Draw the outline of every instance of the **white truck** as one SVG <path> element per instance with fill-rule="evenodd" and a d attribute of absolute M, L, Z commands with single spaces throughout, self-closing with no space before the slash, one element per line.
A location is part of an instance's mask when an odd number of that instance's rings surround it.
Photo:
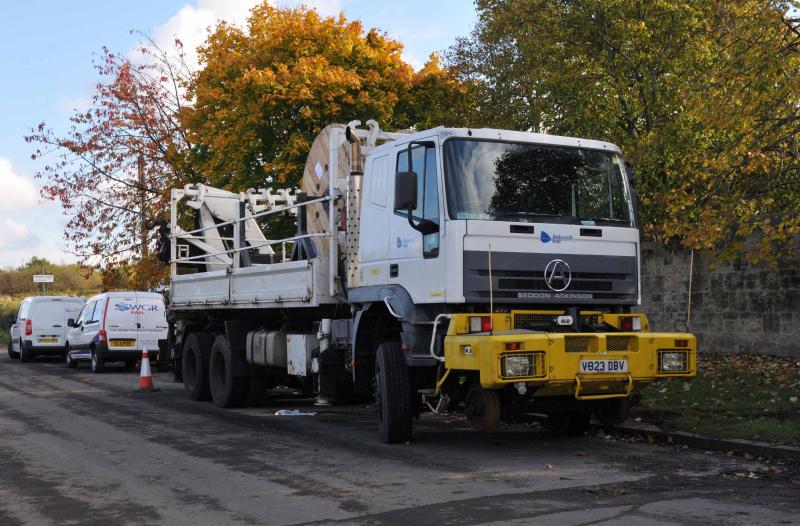
<path fill-rule="evenodd" d="M 298 386 L 317 396 L 318 405 L 363 395 L 376 401 L 380 437 L 389 444 L 411 440 L 413 420 L 423 412 L 463 411 L 473 428 L 490 433 L 501 419 L 510 420 L 529 413 L 546 414 L 554 431 L 578 435 L 587 429 L 592 413 L 606 423 L 624 419 L 635 392 L 661 378 L 694 376 L 696 367 L 696 340 L 692 334 L 650 332 L 646 315 L 631 311 L 640 303 L 639 246 L 633 178 L 615 145 L 604 142 L 506 130 L 438 128 L 411 133 L 386 133 L 373 121 L 326 126 L 311 147 L 300 191 L 251 189 L 237 193 L 196 184 L 172 190 L 170 221 L 161 223 L 160 250 L 171 266 L 169 356 L 192 399 L 209 399 L 224 407 L 255 403 L 276 383 Z M 294 215 L 297 234 L 269 240 L 266 217 Z"/>

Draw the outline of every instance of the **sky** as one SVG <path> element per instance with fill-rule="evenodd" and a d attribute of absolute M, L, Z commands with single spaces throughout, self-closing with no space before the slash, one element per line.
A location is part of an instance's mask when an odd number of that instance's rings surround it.
<path fill-rule="evenodd" d="M 136 45 L 137 39 L 130 31 L 141 30 L 153 36 L 156 41 L 167 43 L 178 37 L 188 49 L 204 42 L 208 27 L 220 20 L 242 24 L 256 0 L 135 0 L 48 0 L 0 0 L 0 165 L 0 268 L 16 267 L 36 256 L 58 263 L 76 261 L 65 249 L 63 234 L 66 220 L 58 203 L 44 200 L 38 192 L 43 180 L 33 178 L 51 158 L 32 160 L 33 146 L 24 142 L 23 136 L 42 121 L 61 135 L 69 130 L 69 117 L 77 109 L 87 108 L 97 79 L 91 62 L 105 46 L 115 52 L 127 52 Z M 270 0 L 277 6 L 294 6 L 300 3 L 317 8 L 324 15 L 336 15 L 342 10 L 348 19 L 359 19 L 368 27 L 376 27 L 405 44 L 405 60 L 416 68 L 421 67 L 430 53 L 446 49 L 460 36 L 468 35 L 477 17 L 472 0 L 406 0 L 402 2 L 379 0 Z"/>

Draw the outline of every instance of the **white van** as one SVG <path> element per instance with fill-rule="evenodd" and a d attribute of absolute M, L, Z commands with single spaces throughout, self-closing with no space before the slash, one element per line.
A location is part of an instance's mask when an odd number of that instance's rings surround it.
<path fill-rule="evenodd" d="M 103 293 L 89 298 L 75 319 L 68 320 L 69 327 L 66 345 L 66 365 L 73 369 L 81 359 L 91 361 L 91 370 L 96 373 L 103 372 L 106 362 L 123 361 L 127 367 L 132 368 L 141 356 L 142 350 L 146 348 L 151 359 L 157 359 L 159 350 L 166 347 L 168 327 L 163 296 L 157 293 L 129 291 Z"/>
<path fill-rule="evenodd" d="M 18 358 L 23 362 L 28 362 L 37 355 L 54 354 L 64 354 L 68 319 L 73 318 L 85 302 L 84 298 L 61 296 L 38 296 L 25 298 L 21 303 L 14 323 L 10 330 L 9 355 L 13 358 Z"/>

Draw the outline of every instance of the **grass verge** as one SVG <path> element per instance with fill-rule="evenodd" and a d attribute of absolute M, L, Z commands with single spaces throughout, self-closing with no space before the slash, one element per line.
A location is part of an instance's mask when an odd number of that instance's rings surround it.
<path fill-rule="evenodd" d="M 753 354 L 729 353 L 701 353 L 698 357 L 698 376 L 693 380 L 673 379 L 651 385 L 643 393 L 643 398 L 639 406 L 633 410 L 633 415 L 645 422 L 655 424 L 666 430 L 686 431 L 717 438 L 739 438 L 793 446 L 800 446 L 800 359 Z"/>

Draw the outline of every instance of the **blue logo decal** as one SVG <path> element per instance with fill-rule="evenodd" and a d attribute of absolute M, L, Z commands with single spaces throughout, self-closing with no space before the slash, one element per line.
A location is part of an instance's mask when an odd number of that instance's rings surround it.
<path fill-rule="evenodd" d="M 542 229 L 540 236 L 540 241 L 543 243 L 553 242 L 555 244 L 561 243 L 563 241 L 570 241 L 574 239 L 572 235 L 556 234 L 549 234 Z"/>
<path fill-rule="evenodd" d="M 397 248 L 401 248 L 403 247 L 403 243 L 401 238 L 399 237 L 397 237 L 396 244 Z"/>

